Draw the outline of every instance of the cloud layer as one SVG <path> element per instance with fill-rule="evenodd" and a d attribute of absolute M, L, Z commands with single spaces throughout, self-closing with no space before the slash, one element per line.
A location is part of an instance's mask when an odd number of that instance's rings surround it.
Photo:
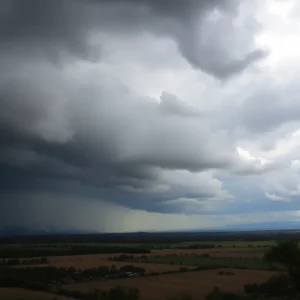
<path fill-rule="evenodd" d="M 126 230 L 120 222 L 116 225 L 103 217 L 108 214 L 123 215 L 126 221 L 131 215 L 149 217 L 149 228 L 153 227 L 152 219 L 155 214 L 164 214 L 167 222 L 188 215 L 196 214 L 205 220 L 196 227 L 215 222 L 214 215 L 224 215 L 269 211 L 297 211 L 300 181 L 298 164 L 299 109 L 297 81 L 299 61 L 292 57 L 294 64 L 276 59 L 280 52 L 272 38 L 274 17 L 284 11 L 289 15 L 293 0 L 284 5 L 270 0 L 260 7 L 257 1 L 186 1 L 137 1 L 131 0 L 100 1 L 59 0 L 1 1 L 0 8 L 0 68 L 0 179 L 1 207 L 6 210 L 12 206 L 21 208 L 7 219 L 3 217 L 1 227 L 16 222 L 23 214 L 24 222 L 29 224 L 33 214 L 51 214 L 47 220 L 41 216 L 38 226 L 48 226 L 59 223 L 61 227 L 74 226 L 111 230 Z M 64 217 L 54 211 L 60 205 L 65 213 L 72 204 L 78 223 L 63 222 Z M 296 35 L 292 15 L 287 25 L 283 17 L 280 29 Z M 93 219 L 102 218 L 102 222 L 91 221 L 87 227 L 83 225 L 89 213 Z M 286 74 L 286 79 L 277 76 L 279 70 Z M 83 214 L 84 206 L 89 212 Z"/>

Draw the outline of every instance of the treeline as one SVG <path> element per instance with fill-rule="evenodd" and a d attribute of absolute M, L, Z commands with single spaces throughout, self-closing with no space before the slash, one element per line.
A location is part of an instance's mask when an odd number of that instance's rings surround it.
<path fill-rule="evenodd" d="M 299 232 L 287 231 L 277 231 L 271 230 L 273 231 L 232 232 L 156 232 L 120 233 L 98 234 L 79 234 L 49 235 L 19 236 L 7 236 L 0 237 L 0 244 L 33 244 L 31 243 L 40 244 L 52 243 L 54 244 L 71 243 L 137 243 L 160 244 L 185 242 L 206 241 L 218 242 L 223 241 L 261 241 L 270 240 L 271 235 L 272 240 L 283 239 L 290 239 L 292 235 L 299 236 Z"/>
<path fill-rule="evenodd" d="M 128 264 L 123 266 L 118 269 L 113 264 L 111 267 L 103 266 L 82 270 L 71 267 L 67 268 L 47 267 L 36 267 L 16 268 L 4 267 L 0 268 L 0 287 L 16 287 L 35 290 L 51 291 L 58 286 L 62 284 L 76 283 L 83 282 L 101 280 L 106 280 L 130 277 L 135 276 L 145 276 L 146 271 L 144 268 Z M 161 272 L 148 272 L 146 276 L 155 276 L 163 274 L 170 274 L 182 272 L 196 271 L 212 269 L 212 268 L 202 267 L 198 267 L 191 269 L 184 267 L 182 267 L 177 270 Z M 218 268 L 220 266 L 216 266 L 213 268 Z"/>
<path fill-rule="evenodd" d="M 175 247 L 178 249 L 210 249 L 215 248 L 215 245 L 211 244 L 192 244 L 190 245 L 185 246 L 181 246 Z"/>
<path fill-rule="evenodd" d="M 53 248 L 27 248 L 17 247 L 0 249 L 0 258 L 16 258 L 21 257 L 25 258 L 34 257 L 57 256 L 82 255 L 91 254 L 97 254 L 120 253 L 137 253 L 135 254 L 152 253 L 149 249 L 145 247 L 133 247 L 111 246 L 99 246 L 82 245 L 78 246 L 59 247 Z"/>
<path fill-rule="evenodd" d="M 46 257 L 41 257 L 43 258 L 38 258 L 23 260 L 17 258 L 11 259 L 4 259 L 0 261 L 0 267 L 8 266 L 12 266 L 29 265 L 34 265 L 47 264 L 48 262 L 48 258 Z"/>
<path fill-rule="evenodd" d="M 123 278 L 131 276 L 131 274 L 136 274 L 140 276 L 143 276 L 145 272 L 144 268 L 128 265 L 123 266 L 118 269 L 113 265 L 111 267 L 101 266 L 100 267 L 82 270 L 75 269 L 74 267 L 65 268 L 49 267 L 38 267 L 16 268 L 4 267 L 0 268 L 0 287 L 17 287 L 36 290 L 43 290 L 45 291 L 52 290 L 53 286 L 70 283 L 83 282 L 92 280 L 103 279 Z"/>
<path fill-rule="evenodd" d="M 55 294 L 62 295 L 75 299 L 84 300 L 137 300 L 141 299 L 140 294 L 140 292 L 138 288 L 133 288 L 117 286 L 118 287 L 114 287 L 107 291 L 101 290 L 97 290 L 87 293 L 79 291 L 74 291 L 61 289 Z"/>
<path fill-rule="evenodd" d="M 122 255 L 112 257 L 108 257 L 108 261 L 117 261 L 124 262 L 129 261 L 146 260 L 148 257 L 145 255 L 138 256 L 130 254 L 120 254 Z"/>

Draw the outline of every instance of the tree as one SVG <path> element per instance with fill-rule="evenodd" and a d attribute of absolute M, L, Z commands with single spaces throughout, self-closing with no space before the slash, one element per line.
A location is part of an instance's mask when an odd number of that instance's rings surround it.
<path fill-rule="evenodd" d="M 291 279 L 288 274 L 281 273 L 283 274 L 278 274 L 271 277 L 268 281 L 263 283 L 258 286 L 259 293 L 265 295 L 269 297 L 292 297 L 297 295 L 297 292 L 294 285 L 292 283 Z"/>
<path fill-rule="evenodd" d="M 265 254 L 264 258 L 266 262 L 270 263 L 272 265 L 276 264 L 284 268 L 287 272 L 290 278 L 292 284 L 296 290 L 298 295 L 300 295 L 300 248 L 298 242 L 294 240 L 290 240 L 292 241 L 287 241 L 279 242 L 275 245 L 271 247 L 269 251 Z"/>
<path fill-rule="evenodd" d="M 217 287 L 215 287 L 212 292 L 211 292 L 206 296 L 206 300 L 222 300 L 222 294 L 219 288 Z"/>
<path fill-rule="evenodd" d="M 111 300 L 139 300 L 140 298 L 140 293 L 138 289 L 136 288 L 129 288 L 118 286 L 115 287 L 110 289 L 107 294 L 106 299 Z"/>
<path fill-rule="evenodd" d="M 255 284 L 248 284 L 244 285 L 244 292 L 248 295 L 254 295 L 259 294 L 259 288 L 258 284 L 254 283 Z"/>
<path fill-rule="evenodd" d="M 117 274 L 118 272 L 118 271 L 115 265 L 112 265 L 110 269 L 110 274 Z"/>

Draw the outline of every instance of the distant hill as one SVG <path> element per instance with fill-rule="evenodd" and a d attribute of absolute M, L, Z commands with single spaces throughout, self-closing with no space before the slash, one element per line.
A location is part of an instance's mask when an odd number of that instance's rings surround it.
<path fill-rule="evenodd" d="M 298 221 L 288 221 L 278 222 L 272 221 L 274 222 L 264 222 L 258 223 L 242 224 L 230 225 L 223 227 L 223 229 L 228 230 L 267 230 L 290 229 L 300 229 L 300 222 Z"/>
<path fill-rule="evenodd" d="M 148 231 L 151 232 L 205 232 L 212 232 L 243 231 L 247 231 L 280 230 L 295 230 L 299 229 L 300 232 L 300 221 L 293 221 L 277 222 L 273 221 L 275 222 L 265 222 L 251 223 L 237 224 L 221 226 L 211 227 L 198 228 L 184 229 L 165 230 L 161 231 L 157 230 L 158 231 Z"/>

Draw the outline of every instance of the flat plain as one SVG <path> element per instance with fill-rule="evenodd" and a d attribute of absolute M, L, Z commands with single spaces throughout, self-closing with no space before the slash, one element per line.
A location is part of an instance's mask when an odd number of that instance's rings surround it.
<path fill-rule="evenodd" d="M 62 289 L 86 292 L 92 292 L 96 289 L 106 290 L 119 285 L 137 288 L 141 291 L 142 300 L 164 300 L 170 297 L 182 294 L 190 294 L 195 299 L 203 299 L 216 285 L 223 291 L 238 293 L 242 293 L 245 284 L 266 282 L 275 272 L 261 270 L 262 258 L 264 254 L 274 242 L 269 240 L 259 241 L 244 241 L 238 236 L 230 241 L 201 241 L 180 242 L 180 238 L 175 235 L 176 239 L 169 241 L 173 237 L 168 235 L 164 237 L 157 235 L 157 242 L 153 243 L 148 234 L 141 234 L 141 240 L 148 239 L 152 242 L 138 243 L 124 243 L 125 238 L 121 237 L 120 243 L 84 242 L 79 237 L 73 238 L 75 242 L 70 243 L 64 238 L 57 237 L 49 240 L 49 244 L 36 242 L 32 243 L 6 244 L 0 245 L 3 256 L 28 260 L 28 256 L 48 257 L 48 264 L 38 264 L 28 261 L 28 267 L 39 267 L 74 268 L 82 270 L 105 266 L 110 267 L 114 265 L 117 269 L 125 265 L 131 265 L 144 268 L 147 274 L 156 276 L 146 276 L 103 280 L 96 275 L 89 276 L 85 275 L 75 279 L 58 281 L 63 282 Z M 69 298 L 57 295 L 14 288 L 0 289 L 0 299 L 14 300 L 19 299 L 27 300 L 31 299 L 35 300 L 44 299 L 71 300 Z M 199 271 L 179 272 L 182 267 L 193 269 L 199 266 Z M 132 249 L 135 247 L 140 247 L 147 251 Z M 13 267 L 20 268 L 27 266 L 22 264 Z M 73 271 L 70 276 L 82 273 Z M 185 233 L 181 240 L 187 240 Z M 128 259 L 127 261 L 118 261 L 123 258 Z M 212 237 L 209 232 L 206 238 Z M 123 249 L 131 246 L 131 250 Z M 77 251 L 71 251 L 73 246 Z M 172 271 L 174 274 L 165 274 Z M 128 255 L 120 258 L 122 254 Z M 133 239 L 129 234 L 128 239 Z M 146 252 L 151 248 L 151 253 Z M 76 240 L 80 240 L 77 244 Z"/>

